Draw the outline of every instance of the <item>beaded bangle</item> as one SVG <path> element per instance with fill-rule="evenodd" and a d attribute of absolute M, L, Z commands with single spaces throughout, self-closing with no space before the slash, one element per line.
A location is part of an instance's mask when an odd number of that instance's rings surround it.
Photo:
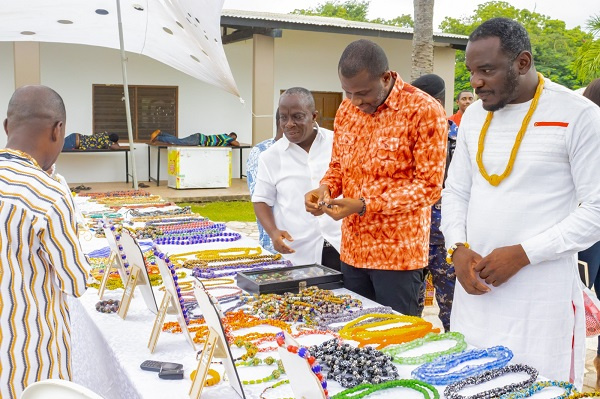
<path fill-rule="evenodd" d="M 537 370 L 529 366 L 522 364 L 515 364 L 504 367 L 486 371 L 476 376 L 461 380 L 448 385 L 444 391 L 444 394 L 447 399 L 477 399 L 498 398 L 496 397 L 507 398 L 508 396 L 501 396 L 519 389 L 531 386 L 537 378 L 538 374 Z M 527 373 L 530 377 L 526 380 L 518 383 L 512 383 L 505 386 L 495 388 L 469 396 L 458 395 L 458 392 L 466 387 L 480 384 L 494 379 L 505 374 L 512 373 L 518 373 L 521 372 Z M 512 398 L 521 398 L 527 396 L 510 396 Z"/>
<path fill-rule="evenodd" d="M 467 345 L 462 334 L 457 332 L 449 332 L 442 334 L 429 333 L 425 337 L 408 342 L 397 346 L 384 348 L 382 352 L 392 356 L 392 360 L 398 364 L 411 365 L 415 365 L 424 363 L 428 363 L 441 356 L 459 352 L 461 352 L 466 349 Z M 441 341 L 444 340 L 452 340 L 456 341 L 456 345 L 446 350 L 437 352 L 429 353 L 414 357 L 399 357 L 400 354 L 424 345 L 429 342 Z"/>
<path fill-rule="evenodd" d="M 508 348 L 501 346 L 497 346 L 486 349 L 476 349 L 439 357 L 431 362 L 422 365 L 412 371 L 412 377 L 435 385 L 447 385 L 481 373 L 485 371 L 505 366 L 513 358 L 513 353 Z M 467 365 L 460 369 L 454 372 L 447 372 L 465 362 L 476 359 L 480 359 L 492 356 L 495 360 L 486 363 L 474 365 Z"/>
<path fill-rule="evenodd" d="M 375 392 L 396 387 L 401 387 L 413 390 L 422 393 L 425 399 L 439 399 L 440 397 L 439 393 L 435 387 L 427 383 L 412 379 L 404 379 L 398 380 L 389 381 L 378 384 L 362 384 L 339 393 L 333 396 L 332 399 L 360 399 L 370 395 Z"/>
<path fill-rule="evenodd" d="M 513 399 L 526 398 L 532 396 L 536 393 L 545 389 L 546 388 L 554 386 L 559 387 L 565 390 L 565 393 L 559 396 L 554 397 L 553 399 L 565 399 L 569 397 L 572 393 L 577 392 L 573 384 L 563 381 L 542 381 L 533 384 L 529 388 L 521 389 L 520 391 L 516 392 L 513 391 L 500 397 L 500 399 Z"/>
<path fill-rule="evenodd" d="M 462 243 L 456 243 L 451 246 L 447 251 L 446 260 L 447 264 L 452 265 L 453 263 L 453 255 L 456 250 L 459 246 L 463 246 L 468 249 L 469 247 L 470 249 L 470 244 L 466 242 Z"/>
<path fill-rule="evenodd" d="M 294 353 L 307 361 L 312 371 L 320 382 L 322 388 L 326 399 L 329 399 L 329 395 L 327 387 L 327 382 L 325 378 L 321 372 L 321 366 L 316 362 L 316 358 L 310 354 L 306 347 L 297 347 L 289 344 L 286 348 L 290 353 Z M 277 344 L 281 347 L 285 347 L 285 337 L 283 332 L 278 332 L 276 335 L 276 340 Z"/>
<path fill-rule="evenodd" d="M 207 372 L 210 378 L 206 379 L 205 382 L 204 386 L 206 387 L 215 385 L 219 383 L 221 378 L 219 373 L 213 369 L 209 368 Z M 194 380 L 198 371 L 195 370 L 191 372 L 190 377 L 191 380 Z"/>

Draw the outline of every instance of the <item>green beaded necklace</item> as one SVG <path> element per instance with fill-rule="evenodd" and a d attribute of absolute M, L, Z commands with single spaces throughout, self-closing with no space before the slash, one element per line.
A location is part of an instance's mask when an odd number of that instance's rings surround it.
<path fill-rule="evenodd" d="M 423 394 L 424 399 L 438 399 L 441 397 L 435 387 L 429 384 L 418 380 L 410 379 L 404 379 L 400 380 L 394 380 L 385 382 L 378 384 L 361 384 L 349 389 L 343 391 L 333 396 L 331 399 L 361 399 L 368 396 L 377 391 L 399 387 L 415 390 Z M 434 395 L 430 397 L 430 393 Z"/>
<path fill-rule="evenodd" d="M 424 337 L 399 345 L 391 346 L 382 349 L 382 352 L 392 357 L 393 363 L 408 365 L 414 365 L 428 363 L 441 356 L 450 354 L 460 352 L 466 349 L 467 345 L 462 334 L 457 332 L 449 332 L 442 334 L 429 333 Z M 400 357 L 399 355 L 410 350 L 420 347 L 429 342 L 441 341 L 444 340 L 452 340 L 456 341 L 456 345 L 446 350 L 437 352 L 427 353 L 420 356 L 412 357 Z"/>

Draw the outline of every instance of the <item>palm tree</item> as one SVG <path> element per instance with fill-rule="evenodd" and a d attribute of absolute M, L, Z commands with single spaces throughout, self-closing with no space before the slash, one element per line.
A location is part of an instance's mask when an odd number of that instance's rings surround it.
<path fill-rule="evenodd" d="M 411 81 L 425 74 L 433 72 L 433 18 L 434 0 L 413 0 L 414 8 L 414 24 L 412 48 L 412 58 Z"/>
<path fill-rule="evenodd" d="M 574 62 L 574 68 L 577 74 L 578 79 L 585 83 L 587 83 L 596 78 L 600 77 L 600 38 L 592 41 L 587 42 L 579 49 L 578 54 Z M 597 15 L 590 18 L 587 22 L 587 27 L 593 35 L 598 36 L 600 35 L 600 15 Z"/>

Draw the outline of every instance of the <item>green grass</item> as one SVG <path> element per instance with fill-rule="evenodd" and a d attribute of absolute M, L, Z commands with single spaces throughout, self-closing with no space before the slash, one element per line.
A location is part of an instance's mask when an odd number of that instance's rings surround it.
<path fill-rule="evenodd" d="M 256 220 L 254 210 L 251 202 L 247 201 L 238 201 L 222 202 L 192 203 L 178 203 L 179 206 L 192 206 L 192 211 L 208 218 L 213 221 L 220 222 L 238 221 L 243 222 L 253 222 Z"/>

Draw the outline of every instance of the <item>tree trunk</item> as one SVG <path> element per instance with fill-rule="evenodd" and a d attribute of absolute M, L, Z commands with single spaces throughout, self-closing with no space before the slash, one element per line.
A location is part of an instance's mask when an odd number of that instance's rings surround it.
<path fill-rule="evenodd" d="M 425 74 L 433 72 L 433 18 L 434 0 L 413 0 L 414 4 L 414 29 L 412 47 L 412 58 L 411 81 Z"/>

